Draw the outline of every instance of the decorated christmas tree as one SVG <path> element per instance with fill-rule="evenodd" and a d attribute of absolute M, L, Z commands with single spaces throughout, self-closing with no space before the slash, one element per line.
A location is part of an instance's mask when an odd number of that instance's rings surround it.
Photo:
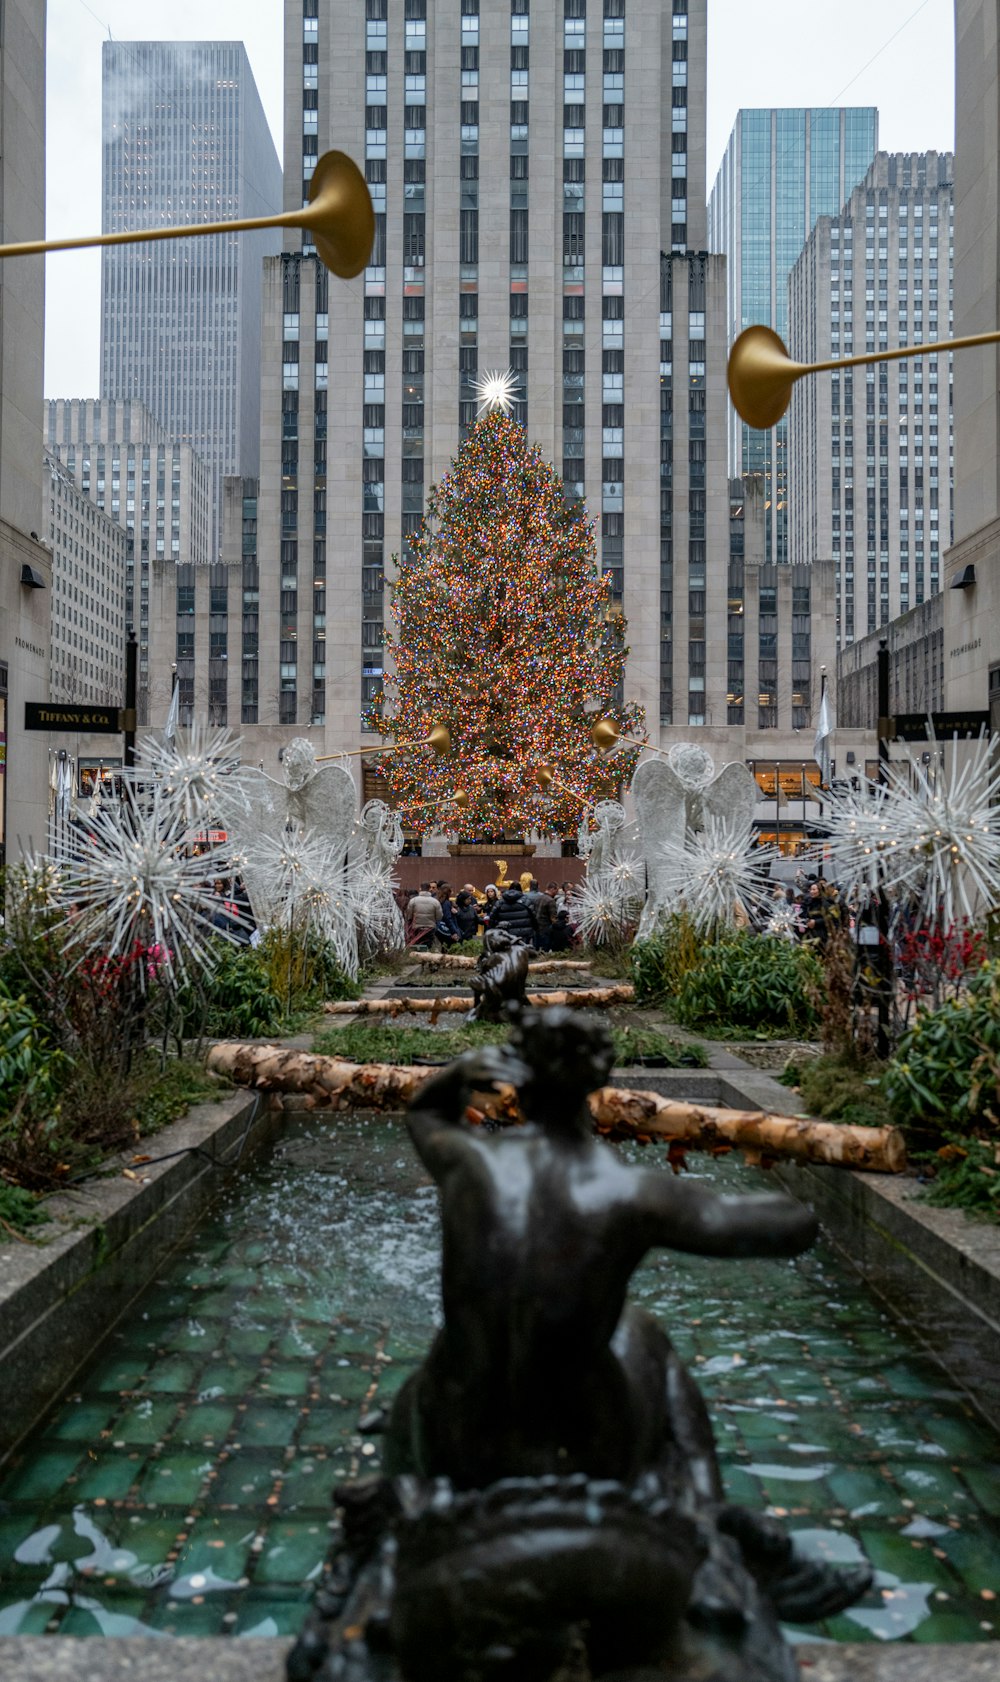
<path fill-rule="evenodd" d="M 413 539 L 392 594 L 394 629 L 385 637 L 393 669 L 367 723 L 386 738 L 401 743 L 422 741 L 436 722 L 449 726 L 451 753 L 438 758 L 428 749 L 396 751 L 380 760 L 388 792 L 416 827 L 454 828 L 468 835 L 576 829 L 589 803 L 606 797 L 631 778 L 639 750 L 622 748 L 609 765 L 594 748 L 589 731 L 596 717 L 612 717 L 627 734 L 644 736 L 641 708 L 618 705 L 627 654 L 624 619 L 613 608 L 610 580 L 598 572 L 593 531 L 580 506 L 565 503 L 562 482 L 516 422 L 498 406 L 479 418 L 444 481 L 430 492 L 423 531 Z"/>

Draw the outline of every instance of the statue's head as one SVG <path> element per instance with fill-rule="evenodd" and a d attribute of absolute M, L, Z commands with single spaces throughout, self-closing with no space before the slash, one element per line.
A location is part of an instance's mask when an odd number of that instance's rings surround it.
<path fill-rule="evenodd" d="M 524 1010 L 512 1033 L 511 1047 L 532 1072 L 528 1097 L 533 1119 L 554 1130 L 563 1129 L 575 1120 L 588 1094 L 607 1083 L 614 1061 L 614 1045 L 605 1023 L 600 1018 L 563 1007 Z"/>
<path fill-rule="evenodd" d="M 686 789 L 695 792 L 707 787 L 713 779 L 715 772 L 714 762 L 711 755 L 699 744 L 681 742 L 672 745 L 667 755 L 668 763 Z"/>
<path fill-rule="evenodd" d="M 288 788 L 293 791 L 301 790 L 316 773 L 316 755 L 314 745 L 305 738 L 295 738 L 285 746 L 282 756 L 282 766 Z"/>

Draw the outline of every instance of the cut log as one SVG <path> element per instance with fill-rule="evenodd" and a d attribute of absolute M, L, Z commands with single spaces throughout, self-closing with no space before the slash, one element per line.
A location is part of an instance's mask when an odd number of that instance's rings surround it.
<path fill-rule="evenodd" d="M 689 1149 L 723 1150 L 733 1148 L 755 1153 L 759 1159 L 783 1159 L 878 1172 L 899 1173 L 906 1168 L 905 1142 L 895 1127 L 868 1128 L 751 1111 L 739 1111 L 665 1099 L 654 1093 L 607 1087 L 591 1095 L 589 1102 L 597 1132 L 663 1141 Z M 300 1093 L 317 1107 L 397 1110 L 406 1106 L 433 1071 L 427 1068 L 374 1063 L 361 1065 L 332 1056 L 320 1056 L 286 1048 L 234 1042 L 215 1044 L 207 1055 L 207 1067 L 239 1084 L 267 1091 Z M 476 1117 L 512 1120 L 512 1088 L 476 1095 Z"/>
<path fill-rule="evenodd" d="M 440 1013 L 468 1012 L 472 1007 L 472 998 L 443 995 L 435 999 L 419 998 L 386 998 L 328 1002 L 322 1007 L 326 1013 L 337 1015 L 382 1015 L 392 1017 L 413 1012 L 429 1013 L 433 1019 Z M 534 1007 L 559 1006 L 573 1008 L 600 1008 L 634 1001 L 635 993 L 631 984 L 617 984 L 606 988 L 554 989 L 545 993 L 527 993 L 525 1002 Z"/>
<path fill-rule="evenodd" d="M 408 959 L 427 966 L 472 969 L 479 960 L 475 957 L 463 954 L 435 953 L 416 951 L 408 954 Z M 544 956 L 530 960 L 530 971 L 591 972 L 591 962 L 581 960 L 547 959 Z"/>
<path fill-rule="evenodd" d="M 883 1172 L 899 1172 L 906 1168 L 905 1140 L 895 1126 L 869 1127 L 782 1116 L 760 1111 L 744 1111 L 704 1106 L 664 1098 L 654 1093 L 607 1087 L 591 1095 L 590 1105 L 598 1131 L 661 1139 L 698 1148 L 732 1147 L 757 1152 L 760 1156 Z"/>

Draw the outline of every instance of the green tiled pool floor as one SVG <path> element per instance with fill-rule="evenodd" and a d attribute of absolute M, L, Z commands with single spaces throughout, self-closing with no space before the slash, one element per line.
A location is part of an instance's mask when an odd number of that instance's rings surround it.
<path fill-rule="evenodd" d="M 282 1635 L 299 1628 L 327 1546 L 331 1489 L 343 1476 L 378 1468 L 377 1444 L 358 1433 L 359 1415 L 391 1398 L 430 1340 L 438 1312 L 436 1197 L 397 1122 L 306 1122 L 233 1192 L 103 1350 L 77 1391 L 48 1420 L 0 1485 L 0 1633 Z M 731 1498 L 780 1514 L 808 1550 L 845 1561 L 866 1556 L 877 1569 L 876 1585 L 860 1606 L 797 1639 L 983 1641 L 997 1636 L 1000 1586 L 1000 1442 L 823 1246 L 796 1262 L 726 1264 L 660 1252 L 635 1277 L 633 1295 L 663 1320 L 708 1396 Z M 734 1190 L 759 1178 L 731 1160 L 699 1164 L 696 1174 Z"/>

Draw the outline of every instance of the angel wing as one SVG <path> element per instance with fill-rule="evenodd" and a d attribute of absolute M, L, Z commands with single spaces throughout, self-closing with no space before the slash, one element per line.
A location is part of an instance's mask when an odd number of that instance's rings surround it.
<path fill-rule="evenodd" d="M 328 765 L 319 770 L 298 789 L 286 791 L 288 817 L 306 829 L 311 829 L 320 837 L 335 857 L 346 857 L 355 825 L 357 794 L 354 778 L 349 770 L 341 765 Z"/>
<path fill-rule="evenodd" d="M 632 793 L 636 808 L 641 848 L 646 867 L 647 896 L 639 928 L 639 938 L 645 938 L 652 934 L 661 915 L 669 908 L 673 895 L 673 881 L 666 861 L 671 847 L 683 847 L 686 833 L 686 806 L 687 792 L 679 777 L 663 759 L 650 759 L 640 762 L 632 781 Z"/>
<path fill-rule="evenodd" d="M 700 792 L 700 804 L 703 817 L 702 827 L 707 827 L 709 818 L 724 821 L 739 830 L 751 829 L 759 793 L 758 785 L 751 771 L 743 763 L 731 762 L 723 767 L 710 784 Z"/>
<path fill-rule="evenodd" d="M 278 908 L 278 892 L 273 871 L 261 856 L 259 842 L 263 837 L 277 847 L 286 830 L 288 795 L 287 787 L 261 771 L 246 767 L 239 772 L 240 799 L 229 801 L 224 796 L 220 815 L 231 839 L 231 859 L 234 872 L 242 878 L 257 927 L 267 927 L 275 920 Z"/>

